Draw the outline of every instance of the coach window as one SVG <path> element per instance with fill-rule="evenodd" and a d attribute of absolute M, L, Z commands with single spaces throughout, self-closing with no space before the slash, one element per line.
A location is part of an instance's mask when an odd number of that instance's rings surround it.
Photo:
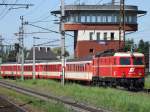
<path fill-rule="evenodd" d="M 71 71 L 71 65 L 69 65 L 69 71 Z"/>
<path fill-rule="evenodd" d="M 48 71 L 48 65 L 46 65 L 46 71 Z"/>
<path fill-rule="evenodd" d="M 76 71 L 78 71 L 78 65 L 76 65 Z"/>
<path fill-rule="evenodd" d="M 72 67 L 72 71 L 75 71 L 75 67 L 73 63 Z"/>
<path fill-rule="evenodd" d="M 77 65 L 77 71 L 79 71 L 79 65 Z"/>
<path fill-rule="evenodd" d="M 56 65 L 54 65 L 54 71 L 56 71 L 57 67 L 56 69 Z"/>
<path fill-rule="evenodd" d="M 76 69 L 74 63 L 72 66 L 72 71 L 75 71 Z"/>
<path fill-rule="evenodd" d="M 74 65 L 71 65 L 71 71 L 74 71 Z"/>
<path fill-rule="evenodd" d="M 69 71 L 71 71 L 71 65 L 69 63 L 68 67 L 69 65 Z"/>
<path fill-rule="evenodd" d="M 66 68 L 66 70 L 69 71 L 69 65 L 67 63 Z"/>
<path fill-rule="evenodd" d="M 130 58 L 128 57 L 121 57 L 120 60 L 120 65 L 130 65 L 131 63 Z"/>
<path fill-rule="evenodd" d="M 56 65 L 53 65 L 53 71 L 57 70 L 56 69 Z"/>

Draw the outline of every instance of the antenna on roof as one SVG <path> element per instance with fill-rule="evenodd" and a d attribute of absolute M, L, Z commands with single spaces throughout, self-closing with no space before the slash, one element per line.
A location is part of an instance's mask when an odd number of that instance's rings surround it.
<path fill-rule="evenodd" d="M 80 5 L 80 0 L 77 0 L 75 1 L 74 2 L 75 5 Z"/>
<path fill-rule="evenodd" d="M 115 5 L 115 0 L 112 0 L 112 5 Z"/>

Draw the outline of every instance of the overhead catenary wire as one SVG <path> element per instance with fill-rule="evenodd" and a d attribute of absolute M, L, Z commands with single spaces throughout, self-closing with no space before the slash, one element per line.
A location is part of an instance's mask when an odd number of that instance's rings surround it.
<path fill-rule="evenodd" d="M 9 7 L 7 7 L 8 5 L 4 5 L 4 4 L 8 4 L 6 1 L 3 0 L 2 4 L 1 2 L 0 5 L 5 6 L 5 7 L 2 11 L 0 15 L 1 15 L 0 20 L 1 20 L 8 14 L 10 10 L 9 11 Z M 12 4 L 16 4 L 18 1 L 19 0 L 14 0 L 16 1 Z M 11 4 L 9 2 L 9 4 L 9 5 Z M 12 5 L 11 8 L 13 7 Z"/>
<path fill-rule="evenodd" d="M 24 14 L 24 16 L 31 15 L 36 11 L 37 11 L 37 10 L 41 5 L 45 3 L 45 0 L 42 0 L 38 3 L 40 4 L 35 5 L 37 6 L 32 9 L 30 9 L 32 10 Z"/>
<path fill-rule="evenodd" d="M 57 39 L 55 40 L 54 40 L 42 43 L 41 44 L 37 44 L 36 46 L 40 46 L 45 45 L 51 43 L 57 42 L 61 40 Z"/>
<path fill-rule="evenodd" d="M 39 26 L 33 24 L 27 23 L 27 25 L 31 25 L 31 26 L 39 28 L 45 30 L 52 32 L 52 33 L 61 34 L 59 31 L 51 30 L 50 29 Z M 75 37 L 73 35 L 66 33 L 64 34 L 67 35 L 71 37 Z"/>
<path fill-rule="evenodd" d="M 25 6 L 30 7 L 28 6 L 33 6 L 33 4 L 17 4 L 18 0 L 14 0 L 16 1 L 13 3 L 0 3 L 0 6 L 12 6 L 10 8 L 8 7 L 7 11 L 0 17 L 0 20 L 4 18 L 10 11 L 10 9 L 13 9 L 13 6 Z"/>

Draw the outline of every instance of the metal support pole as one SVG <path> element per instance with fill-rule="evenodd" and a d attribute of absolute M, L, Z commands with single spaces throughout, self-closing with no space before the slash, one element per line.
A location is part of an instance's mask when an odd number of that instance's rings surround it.
<path fill-rule="evenodd" d="M 119 32 L 119 50 L 121 47 L 121 42 L 123 38 L 124 44 L 124 48 L 125 46 L 125 0 L 120 0 L 120 19 Z"/>
<path fill-rule="evenodd" d="M 17 61 L 20 65 L 21 61 L 21 48 L 22 50 L 21 45 L 21 30 L 22 30 L 20 26 L 19 29 L 19 39 L 18 37 L 19 45 L 19 52 L 17 54 Z"/>
<path fill-rule="evenodd" d="M 112 5 L 115 5 L 115 0 L 112 0 Z"/>
<path fill-rule="evenodd" d="M 36 71 L 35 68 L 35 37 L 33 37 L 33 80 L 35 80 Z"/>
<path fill-rule="evenodd" d="M 3 42 L 4 38 L 3 40 L 2 35 L 0 35 L 0 65 L 2 63 L 3 59 Z"/>
<path fill-rule="evenodd" d="M 24 17 L 22 16 L 20 17 L 21 21 L 21 33 L 20 31 L 21 36 L 20 34 L 21 46 L 20 45 L 21 48 L 21 80 L 24 80 Z"/>
<path fill-rule="evenodd" d="M 33 80 L 37 79 L 36 78 L 36 70 L 35 59 L 36 61 L 35 56 L 36 56 L 35 51 L 35 47 L 36 47 L 35 43 L 35 39 L 41 39 L 37 37 L 33 37 Z"/>
<path fill-rule="evenodd" d="M 123 25 L 123 36 L 124 46 L 125 48 L 125 0 L 122 0 L 122 13 Z"/>
<path fill-rule="evenodd" d="M 65 37 L 64 24 L 65 15 L 64 6 L 64 0 L 61 0 L 61 55 L 62 65 L 61 63 L 62 67 L 62 72 L 61 76 L 62 74 L 61 79 L 61 83 L 64 87 L 65 79 Z"/>
<path fill-rule="evenodd" d="M 149 74 L 150 72 L 150 41 L 149 43 Z"/>
<path fill-rule="evenodd" d="M 2 35 L 0 35 L 0 57 L 2 57 L 3 53 L 3 45 L 2 41 L 3 41 Z"/>

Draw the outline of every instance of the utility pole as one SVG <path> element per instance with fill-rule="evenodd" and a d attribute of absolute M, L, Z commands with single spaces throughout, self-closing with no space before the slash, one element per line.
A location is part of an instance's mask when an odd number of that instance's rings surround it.
<path fill-rule="evenodd" d="M 4 38 L 3 40 L 2 35 L 0 35 L 0 60 L 2 63 L 3 53 L 3 42 Z"/>
<path fill-rule="evenodd" d="M 120 0 L 120 18 L 119 31 L 119 50 L 121 47 L 121 42 L 123 38 L 124 46 L 125 48 L 125 0 Z"/>
<path fill-rule="evenodd" d="M 21 21 L 21 25 L 20 32 L 21 30 L 20 34 L 20 38 L 19 36 L 20 40 L 21 54 L 21 80 L 24 80 L 24 17 L 22 16 L 20 16 Z"/>
<path fill-rule="evenodd" d="M 19 38 L 18 36 L 19 46 L 19 52 L 17 54 L 17 62 L 20 63 L 21 63 L 21 29 L 22 31 L 21 27 L 19 27 L 19 32 L 18 34 Z"/>
<path fill-rule="evenodd" d="M 64 87 L 65 79 L 65 32 L 64 27 L 65 17 L 64 4 L 64 0 L 61 0 L 61 22 L 60 26 L 61 30 L 60 28 L 61 32 L 61 56 L 62 64 L 61 62 L 62 68 L 61 81 L 61 83 Z"/>
<path fill-rule="evenodd" d="M 112 0 L 112 5 L 115 5 L 115 0 Z"/>
<path fill-rule="evenodd" d="M 36 48 L 35 41 L 37 39 L 41 39 L 37 37 L 33 37 L 33 80 L 37 79 L 36 78 L 36 71 L 35 67 L 36 69 L 35 60 L 36 60 L 35 55 L 35 46 Z"/>
<path fill-rule="evenodd" d="M 150 40 L 149 42 L 149 74 L 150 72 Z"/>
<path fill-rule="evenodd" d="M 1 34 L 0 36 L 0 53 L 2 56 L 3 46 L 3 42 L 2 44 L 3 39 Z"/>

